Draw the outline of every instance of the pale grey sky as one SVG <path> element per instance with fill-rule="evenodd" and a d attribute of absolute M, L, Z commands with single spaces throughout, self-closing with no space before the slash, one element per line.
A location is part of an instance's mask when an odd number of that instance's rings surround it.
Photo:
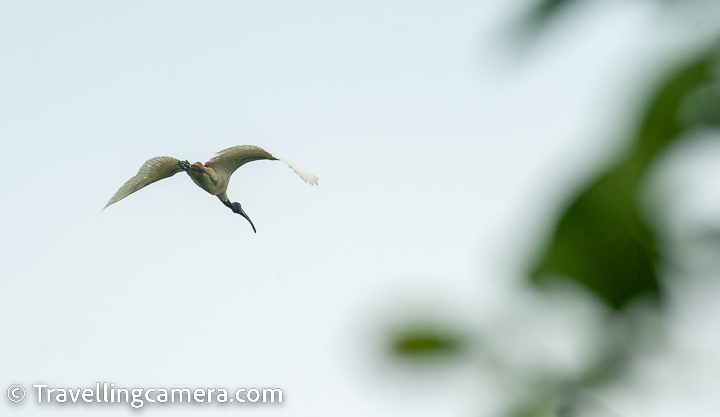
<path fill-rule="evenodd" d="M 636 93 L 657 79 L 651 68 L 705 32 L 678 35 L 661 28 L 662 13 L 647 3 L 591 5 L 575 11 L 539 42 L 520 65 L 503 53 L 502 33 L 522 6 L 499 0 L 480 1 L 394 2 L 5 2 L 0 5 L 0 134 L 5 170 L 0 211 L 0 316 L 4 318 L 0 344 L 0 385 L 46 383 L 52 386 L 91 387 L 98 381 L 129 387 L 281 387 L 286 395 L 284 405 L 247 407 L 252 415 L 369 416 L 490 414 L 501 405 L 474 372 L 457 368 L 426 382 L 382 370 L 376 323 L 423 299 L 440 315 L 455 318 L 501 316 L 530 252 L 570 189 L 593 175 L 617 150 L 618 140 L 637 110 Z M 250 143 L 299 163 L 320 178 L 320 187 L 309 187 L 280 162 L 254 162 L 235 172 L 228 194 L 251 216 L 259 233 L 181 174 L 150 186 L 101 212 L 106 200 L 149 158 L 162 155 L 204 162 L 220 149 Z M 2 415 L 128 415 L 130 406 L 38 406 L 32 392 L 22 405 L 0 400 Z M 235 407 L 172 406 L 142 408 L 146 415 L 229 415 Z"/>

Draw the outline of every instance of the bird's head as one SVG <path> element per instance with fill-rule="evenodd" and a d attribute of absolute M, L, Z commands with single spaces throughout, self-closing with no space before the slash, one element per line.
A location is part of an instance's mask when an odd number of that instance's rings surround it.
<path fill-rule="evenodd" d="M 196 162 L 189 166 L 189 169 L 194 171 L 201 172 L 205 174 L 207 174 L 207 172 L 203 164 L 199 162 Z"/>

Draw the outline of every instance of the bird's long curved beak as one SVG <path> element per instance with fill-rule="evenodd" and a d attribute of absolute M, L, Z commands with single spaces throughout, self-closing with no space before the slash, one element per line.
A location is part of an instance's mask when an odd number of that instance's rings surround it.
<path fill-rule="evenodd" d="M 239 208 L 239 214 L 248 220 L 248 221 L 251 225 L 255 234 L 256 232 L 257 234 L 256 229 L 253 223 L 247 214 L 241 209 L 243 208 Z"/>

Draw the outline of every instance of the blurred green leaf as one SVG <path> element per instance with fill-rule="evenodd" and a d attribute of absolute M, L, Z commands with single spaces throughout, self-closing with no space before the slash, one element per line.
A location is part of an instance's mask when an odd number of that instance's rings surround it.
<path fill-rule="evenodd" d="M 687 96 L 683 101 L 678 111 L 678 120 L 682 127 L 690 127 L 700 125 L 712 125 L 716 126 L 720 125 L 720 83 L 714 81 L 713 83 L 701 86 Z"/>
<path fill-rule="evenodd" d="M 540 28 L 546 25 L 550 19 L 557 15 L 562 9 L 570 3 L 576 2 L 578 0 L 544 0 L 539 2 L 531 9 L 527 19 L 526 24 L 534 28 Z"/>
<path fill-rule="evenodd" d="M 547 390 L 541 390 L 536 391 L 536 396 L 529 401 L 517 405 L 508 413 L 508 417 L 558 417 L 562 406 L 560 398 L 557 389 Z"/>
<path fill-rule="evenodd" d="M 674 77 L 666 82 L 654 99 L 644 119 L 637 143 L 631 157 L 641 164 L 643 169 L 683 131 L 701 125 L 711 124 L 712 120 L 707 115 L 717 114 L 718 109 L 713 107 L 717 100 L 707 99 L 708 94 L 703 95 L 704 100 L 698 100 L 700 94 L 713 84 L 716 79 L 716 59 L 714 51 L 701 57 L 687 66 Z"/>
<path fill-rule="evenodd" d="M 582 194 L 563 215 L 559 223 L 549 252 L 533 275 L 534 283 L 543 283 L 553 276 L 561 275 L 576 280 L 601 297 L 613 307 L 618 308 L 635 296 L 647 293 L 655 296 L 659 290 L 653 265 L 657 257 L 654 237 L 641 220 L 634 201 L 638 178 L 637 169 L 621 167 L 605 175 Z"/>
<path fill-rule="evenodd" d="M 538 32 L 545 28 L 551 20 L 561 14 L 566 7 L 572 4 L 582 3 L 584 1 L 589 3 L 589 1 L 583 0 L 541 0 L 531 7 L 529 11 L 521 21 L 522 25 L 526 29 L 530 29 L 531 32 Z M 658 0 L 658 3 L 672 3 L 673 0 Z"/>
<path fill-rule="evenodd" d="M 391 349 L 396 356 L 409 358 L 432 357 L 445 357 L 458 355 L 463 350 L 464 344 L 464 339 L 461 335 L 435 327 L 427 326 L 419 327 L 415 326 L 398 331 L 393 338 Z"/>
<path fill-rule="evenodd" d="M 636 144 L 623 162 L 611 169 L 581 193 L 560 218 L 549 249 L 532 275 L 532 281 L 539 285 L 559 276 L 577 281 L 607 302 L 610 306 L 619 309 L 634 298 L 644 294 L 658 300 L 660 291 L 655 269 L 658 254 L 655 234 L 645 223 L 640 214 L 637 203 L 639 185 L 649 164 L 684 130 L 712 120 L 702 114 L 715 114 L 704 106 L 715 103 L 709 99 L 691 101 L 698 90 L 713 81 L 714 58 L 711 53 L 692 63 L 666 82 L 652 101 L 636 140 Z"/>

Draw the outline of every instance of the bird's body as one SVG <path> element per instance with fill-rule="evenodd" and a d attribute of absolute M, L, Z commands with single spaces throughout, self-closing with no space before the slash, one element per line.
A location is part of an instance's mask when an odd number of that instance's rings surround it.
<path fill-rule="evenodd" d="M 259 147 L 250 145 L 242 145 L 226 149 L 219 152 L 205 164 L 198 162 L 191 164 L 187 161 L 181 161 L 175 158 L 164 156 L 152 158 L 145 162 L 136 175 L 125 183 L 106 204 L 105 208 L 152 183 L 171 176 L 184 170 L 190 176 L 194 183 L 207 192 L 218 197 L 225 205 L 248 220 L 255 231 L 255 227 L 250 219 L 244 212 L 239 203 L 231 203 L 226 192 L 231 176 L 236 169 L 248 162 L 259 160 L 279 160 L 284 162 L 306 182 L 312 185 L 317 185 L 318 178 L 303 168 L 289 160 L 275 156 Z"/>
<path fill-rule="evenodd" d="M 228 179 L 223 178 L 218 176 L 214 169 L 197 162 L 190 167 L 196 167 L 187 170 L 188 175 L 190 176 L 194 183 L 204 190 L 213 195 L 217 195 L 225 191 L 229 183 Z"/>

